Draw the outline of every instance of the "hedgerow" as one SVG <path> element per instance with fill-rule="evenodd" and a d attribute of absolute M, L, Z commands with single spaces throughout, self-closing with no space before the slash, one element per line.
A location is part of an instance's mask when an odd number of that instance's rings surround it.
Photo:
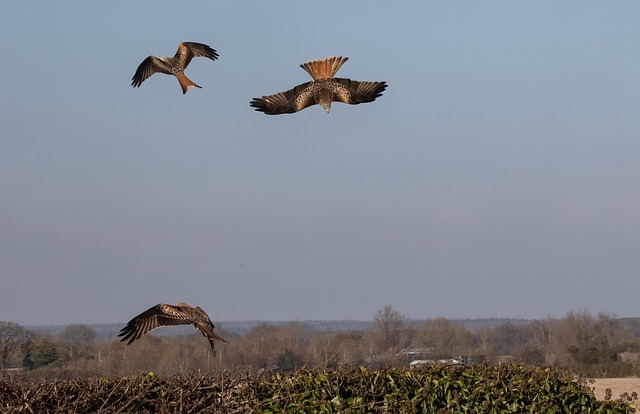
<path fill-rule="evenodd" d="M 14 377 L 0 380 L 0 411 L 10 413 L 292 413 L 547 413 L 634 413 L 634 409 L 624 401 L 597 401 L 586 382 L 557 367 L 525 367 L 517 365 L 464 367 L 460 366 L 430 367 L 417 370 L 387 369 L 300 369 L 294 372 L 263 375 L 229 371 L 201 373 L 197 372 L 164 376 L 147 373 L 124 377 L 99 377 L 30 381 Z"/>

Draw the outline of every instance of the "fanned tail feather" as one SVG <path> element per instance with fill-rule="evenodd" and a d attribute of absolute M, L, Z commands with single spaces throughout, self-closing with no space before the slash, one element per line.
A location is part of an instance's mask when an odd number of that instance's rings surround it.
<path fill-rule="evenodd" d="M 332 78 L 340 68 L 348 59 L 348 57 L 337 56 L 334 56 L 323 59 L 313 60 L 300 65 L 314 80 L 328 78 Z"/>
<path fill-rule="evenodd" d="M 187 90 L 191 87 L 200 88 L 202 87 L 196 84 L 187 77 L 186 75 L 182 74 L 177 74 L 176 76 L 184 94 L 186 94 Z"/>

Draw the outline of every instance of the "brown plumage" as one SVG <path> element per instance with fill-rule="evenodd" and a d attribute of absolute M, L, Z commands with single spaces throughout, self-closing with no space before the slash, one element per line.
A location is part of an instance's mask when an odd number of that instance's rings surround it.
<path fill-rule="evenodd" d="M 175 306 L 162 303 L 154 306 L 131 319 L 118 335 L 118 337 L 123 337 L 120 341 L 126 341 L 130 344 L 152 330 L 158 327 L 165 326 L 186 325 L 193 324 L 196 330 L 199 330 L 208 340 L 212 349 L 215 353 L 214 344 L 214 339 L 223 342 L 228 342 L 214 333 L 214 326 L 209 317 L 204 310 L 199 307 L 194 308 L 183 302 L 178 302 Z"/>
<path fill-rule="evenodd" d="M 323 59 L 310 61 L 299 65 L 312 77 L 313 81 L 298 85 L 291 89 L 271 95 L 253 99 L 249 105 L 257 110 L 271 115 L 297 112 L 312 105 L 319 104 L 329 113 L 331 106 L 331 102 L 341 102 L 353 105 L 371 102 L 381 95 L 387 86 L 386 82 L 369 82 L 357 81 L 346 78 L 337 78 L 333 77 L 343 64 L 347 61 L 348 57 L 334 56 Z"/>
<path fill-rule="evenodd" d="M 183 42 L 178 45 L 177 51 L 174 57 L 163 57 L 149 56 L 138 67 L 132 79 L 132 87 L 138 87 L 149 77 L 158 72 L 175 76 L 180 84 L 184 95 L 190 87 L 202 88 L 190 80 L 184 73 L 184 71 L 194 57 L 205 57 L 215 61 L 218 57 L 217 51 L 207 45 L 193 42 Z"/>

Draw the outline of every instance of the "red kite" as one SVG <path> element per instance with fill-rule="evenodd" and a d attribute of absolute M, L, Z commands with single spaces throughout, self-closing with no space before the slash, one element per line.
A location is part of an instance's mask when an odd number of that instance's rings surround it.
<path fill-rule="evenodd" d="M 334 56 L 323 59 L 310 61 L 300 65 L 313 79 L 313 81 L 301 84 L 289 90 L 271 95 L 253 99 L 250 104 L 255 110 L 271 115 L 297 112 L 312 105 L 319 104 L 329 113 L 332 102 L 341 102 L 353 105 L 370 102 L 381 96 L 387 86 L 386 82 L 379 82 L 357 81 L 346 78 L 337 78 L 333 77 L 342 65 L 347 61 L 349 57 Z"/>
<path fill-rule="evenodd" d="M 214 339 L 223 342 L 228 342 L 213 332 L 215 327 L 206 313 L 202 308 L 198 307 L 194 308 L 185 303 L 179 302 L 174 306 L 162 303 L 154 306 L 131 319 L 117 336 L 122 337 L 121 341 L 129 340 L 127 344 L 130 344 L 155 328 L 165 326 L 186 325 L 193 324 L 196 330 L 199 330 L 209 341 L 211 348 L 215 353 L 214 344 Z"/>
<path fill-rule="evenodd" d="M 167 57 L 163 57 L 149 56 L 139 65 L 132 79 L 132 86 L 137 87 L 141 86 L 142 82 L 157 72 L 175 76 L 180 84 L 184 95 L 190 87 L 202 88 L 190 80 L 184 73 L 184 71 L 194 57 L 205 57 L 215 61 L 218 57 L 217 51 L 207 45 L 193 42 L 183 42 L 178 45 L 177 52 L 173 58 Z"/>

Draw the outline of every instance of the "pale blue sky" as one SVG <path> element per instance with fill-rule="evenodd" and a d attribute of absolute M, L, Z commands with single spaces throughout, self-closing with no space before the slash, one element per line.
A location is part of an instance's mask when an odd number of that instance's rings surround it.
<path fill-rule="evenodd" d="M 411 318 L 544 317 L 578 309 L 639 317 L 640 261 L 640 2 L 573 1 L 349 2 L 150 2 L 1 2 L 0 7 L 0 269 L 0 319 L 27 325 L 122 322 L 155 303 L 183 301 L 204 307 L 215 320 L 369 319 L 387 303 Z M 248 107 L 253 97 L 274 93 L 310 80 L 298 64 L 335 54 L 350 57 L 337 76 L 389 83 L 386 93 L 374 103 L 355 106 L 335 104 L 328 115 L 317 105 L 295 115 L 267 116 Z M 136 67 L 148 54 L 173 56 L 180 40 L 207 43 L 219 52 L 220 60 L 194 59 L 186 74 L 204 88 L 183 95 L 175 78 L 156 74 L 136 90 L 129 85 Z"/>

